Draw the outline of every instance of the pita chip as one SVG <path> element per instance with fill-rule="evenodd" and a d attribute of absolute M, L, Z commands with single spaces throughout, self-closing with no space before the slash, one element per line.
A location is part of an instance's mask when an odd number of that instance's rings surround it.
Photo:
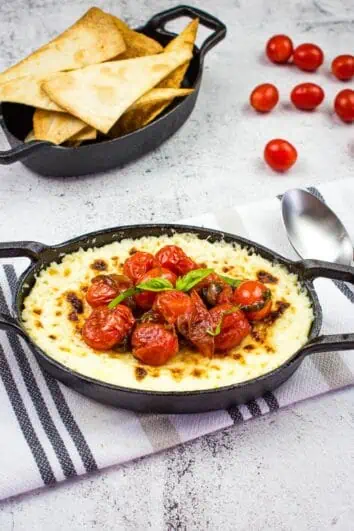
<path fill-rule="evenodd" d="M 112 15 L 111 15 L 125 42 L 126 49 L 119 57 L 119 59 L 127 59 L 157 54 L 163 52 L 163 48 L 162 45 L 153 39 L 131 29 L 128 25 L 118 18 Z"/>
<path fill-rule="evenodd" d="M 17 78 L 0 85 L 0 102 L 7 102 L 20 103 L 42 109 L 60 112 L 66 112 L 60 108 L 57 104 L 50 100 L 47 94 L 42 90 L 41 85 L 44 79 L 33 76 L 26 76 Z"/>
<path fill-rule="evenodd" d="M 110 137 L 115 138 L 134 131 L 145 126 L 153 120 L 160 113 L 161 104 L 170 104 L 174 98 L 186 96 L 192 93 L 194 89 L 153 89 L 138 100 L 126 111 L 112 128 L 109 133 Z"/>
<path fill-rule="evenodd" d="M 181 49 L 181 50 L 127 60 L 110 62 L 99 65 L 94 65 L 78 70 L 53 75 L 49 80 L 42 83 L 42 87 L 51 100 L 71 114 L 105 134 L 107 133 L 120 117 L 133 103 L 157 84 L 179 66 L 189 61 L 192 55 L 189 50 Z"/>
<path fill-rule="evenodd" d="M 88 128 L 87 124 L 86 124 L 79 119 L 67 113 L 65 113 L 36 109 L 33 118 L 33 126 L 35 138 L 38 140 L 44 140 L 59 145 Z"/>
<path fill-rule="evenodd" d="M 117 56 L 125 51 L 126 47 L 122 36 L 116 24 L 110 15 L 97 8 L 93 7 L 73 25 L 49 43 L 43 46 L 21 61 L 0 74 L 0 83 L 4 83 L 13 79 L 29 75 L 43 78 L 54 72 L 78 69 L 89 65 L 103 62 Z"/>

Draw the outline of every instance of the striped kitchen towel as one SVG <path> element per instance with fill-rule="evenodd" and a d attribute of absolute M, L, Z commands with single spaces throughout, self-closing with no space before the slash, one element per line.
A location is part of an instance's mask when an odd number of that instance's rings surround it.
<path fill-rule="evenodd" d="M 30 348 L 14 333 L 0 331 L 0 402 L 1 424 L 0 453 L 0 500 L 11 496 L 72 477 L 152 453 L 269 412 L 304 399 L 353 384 L 354 380 L 354 352 L 318 354 L 308 357 L 294 376 L 278 390 L 243 406 L 211 413 L 187 415 L 166 415 L 138 414 L 98 404 L 70 390 L 45 373 L 38 365 Z M 243 236 L 265 245 L 286 256 L 295 258 L 282 225 L 279 199 L 275 199 L 239 207 L 225 213 L 219 212 L 185 220 L 189 223 L 223 230 Z M 349 332 L 354 330 L 354 288 L 343 283 L 320 279 L 315 282 L 324 312 L 323 333 Z M 325 199 L 344 221 L 354 242 L 354 214 L 351 203 L 354 192 L 354 182 L 331 183 L 310 191 Z M 23 264 L 8 264 L 0 266 L 0 312 L 8 313 L 18 274 Z"/>

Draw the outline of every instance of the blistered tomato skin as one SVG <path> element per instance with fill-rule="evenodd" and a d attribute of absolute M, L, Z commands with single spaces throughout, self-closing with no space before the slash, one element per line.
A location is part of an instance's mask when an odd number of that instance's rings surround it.
<path fill-rule="evenodd" d="M 192 308 L 190 312 L 182 315 L 177 319 L 177 329 L 182 335 L 192 343 L 193 343 L 200 353 L 207 357 L 212 358 L 214 351 L 214 338 L 208 333 L 212 328 L 213 325 L 210 313 L 207 309 L 196 290 L 192 290 L 191 295 Z"/>
<path fill-rule="evenodd" d="M 197 269 L 198 265 L 189 257 L 186 254 L 181 248 L 175 245 L 167 245 L 159 250 L 156 255 L 156 258 L 162 267 L 164 267 L 172 271 L 178 276 L 182 276 L 193 270 Z"/>
<path fill-rule="evenodd" d="M 191 299 L 187 294 L 179 291 L 167 291 L 165 292 L 158 293 L 154 301 L 153 310 L 157 312 L 170 324 L 175 324 L 179 316 L 190 312 L 192 307 Z"/>
<path fill-rule="evenodd" d="M 278 172 L 284 172 L 290 169 L 295 163 L 297 159 L 297 152 L 294 146 L 287 141 L 282 139 L 272 139 L 266 146 L 264 150 L 264 158 L 267 164 L 274 170 Z"/>
<path fill-rule="evenodd" d="M 343 122 L 350 123 L 354 122 L 354 90 L 349 89 L 345 89 L 338 93 L 335 99 L 334 105 L 336 113 Z"/>
<path fill-rule="evenodd" d="M 268 316 L 271 310 L 272 304 L 269 290 L 262 282 L 249 280 L 250 281 L 245 281 L 235 290 L 233 298 L 233 303 L 240 306 L 249 320 L 261 320 Z"/>
<path fill-rule="evenodd" d="M 168 269 L 161 267 L 155 267 L 146 273 L 138 279 L 137 284 L 143 283 L 148 281 L 154 278 L 162 278 L 170 281 L 174 287 L 176 282 L 177 277 L 173 272 Z M 144 310 L 148 310 L 152 308 L 154 302 L 158 292 L 148 291 L 144 291 L 134 296 L 136 303 L 140 308 Z"/>
<path fill-rule="evenodd" d="M 320 86 L 313 83 L 303 83 L 298 85 L 292 90 L 291 95 L 291 100 L 294 105 L 297 109 L 309 111 L 313 110 L 317 107 L 323 102 L 325 95 L 324 91 Z"/>
<path fill-rule="evenodd" d="M 85 322 L 82 332 L 82 336 L 87 345 L 96 350 L 108 350 L 119 344 L 131 331 L 135 323 L 135 319 L 131 311 L 128 307 L 121 305 L 117 305 L 114 309 L 110 310 L 107 306 L 102 306 L 95 308 Z"/>
<path fill-rule="evenodd" d="M 276 35 L 270 38 L 266 45 L 266 54 L 270 61 L 274 63 L 281 64 L 287 63 L 291 57 L 293 52 L 293 44 L 291 40 L 288 36 L 284 35 Z"/>
<path fill-rule="evenodd" d="M 109 304 L 117 295 L 133 286 L 133 282 L 126 275 L 117 275 L 114 274 L 110 275 L 99 275 L 93 278 L 86 295 L 86 299 L 89 305 L 94 308 L 103 305 Z"/>
<path fill-rule="evenodd" d="M 310 43 L 305 43 L 300 45 L 294 50 L 293 61 L 296 66 L 302 70 L 312 72 L 318 69 L 322 64 L 324 59 L 324 55 L 320 47 L 314 44 Z"/>
<path fill-rule="evenodd" d="M 332 72 L 334 76 L 338 79 L 342 81 L 347 81 L 351 80 L 354 76 L 354 55 L 340 55 L 333 60 L 331 67 Z"/>
<path fill-rule="evenodd" d="M 251 331 L 251 327 L 244 313 L 233 306 L 234 305 L 228 303 L 216 306 L 209 311 L 212 319 L 214 330 L 221 322 L 221 329 L 220 333 L 214 337 L 215 345 L 215 349 L 219 351 L 225 351 L 233 348 L 239 345 L 242 341 Z"/>
<path fill-rule="evenodd" d="M 256 111 L 264 113 L 269 112 L 275 107 L 279 100 L 279 94 L 278 90 L 274 85 L 269 83 L 265 83 L 257 86 L 252 92 L 250 96 L 250 104 Z"/>
<path fill-rule="evenodd" d="M 138 251 L 131 256 L 126 260 L 124 264 L 123 269 L 124 274 L 130 278 L 135 284 L 139 278 L 153 268 L 159 265 L 155 258 L 152 254 L 146 252 L 142 252 Z"/>
<path fill-rule="evenodd" d="M 169 329 L 161 324 L 148 323 L 138 324 L 132 335 L 132 339 L 133 355 L 142 362 L 150 365 L 157 366 L 165 364 L 173 356 L 178 353 L 179 346 L 178 343 L 178 339 L 173 329 Z"/>

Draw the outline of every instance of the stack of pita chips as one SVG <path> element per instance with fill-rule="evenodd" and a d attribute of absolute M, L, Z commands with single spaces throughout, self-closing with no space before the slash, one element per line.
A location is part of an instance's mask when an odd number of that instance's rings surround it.
<path fill-rule="evenodd" d="M 177 97 L 188 96 L 194 89 L 180 88 L 192 56 L 199 20 L 193 20 L 180 35 L 170 42 L 165 49 L 156 41 L 129 28 L 123 21 L 94 7 L 73 25 L 56 38 L 4 72 L 0 74 L 0 100 L 30 105 L 36 108 L 33 118 L 33 129 L 24 141 L 45 140 L 53 143 L 76 146 L 85 140 L 95 140 L 98 134 L 114 138 L 129 133 L 146 125 L 154 119 Z"/>

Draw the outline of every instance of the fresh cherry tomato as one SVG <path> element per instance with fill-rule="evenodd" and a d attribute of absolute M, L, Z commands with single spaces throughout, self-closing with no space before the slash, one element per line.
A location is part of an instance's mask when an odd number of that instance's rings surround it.
<path fill-rule="evenodd" d="M 320 47 L 314 44 L 310 43 L 305 43 L 300 45 L 294 50 L 293 61 L 296 66 L 302 70 L 311 72 L 316 70 L 322 65 L 324 58 L 323 52 Z"/>
<path fill-rule="evenodd" d="M 95 308 L 96 307 L 107 304 L 113 300 L 117 295 L 133 286 L 133 283 L 129 277 L 122 275 L 110 274 L 112 275 L 98 275 L 92 279 L 91 284 L 86 295 L 86 299 L 90 306 Z"/>
<path fill-rule="evenodd" d="M 186 254 L 181 248 L 175 245 L 167 245 L 159 250 L 156 254 L 156 258 L 161 265 L 161 266 L 171 270 L 173 272 L 178 276 L 182 276 L 186 274 L 190 271 L 198 268 L 198 265 L 189 257 Z"/>
<path fill-rule="evenodd" d="M 288 36 L 284 35 L 276 35 L 269 39 L 266 45 L 266 54 L 270 60 L 274 63 L 287 63 L 289 60 L 293 52 L 293 44 L 291 40 Z"/>
<path fill-rule="evenodd" d="M 340 55 L 335 58 L 332 63 L 331 67 L 333 75 L 338 79 L 344 81 L 351 80 L 354 75 L 354 55 Z"/>
<path fill-rule="evenodd" d="M 138 359 L 144 363 L 155 366 L 163 365 L 178 352 L 179 348 L 177 335 L 175 333 L 173 329 L 170 329 L 161 324 L 148 323 L 138 324 L 132 335 L 132 339 L 133 355 Z"/>
<path fill-rule="evenodd" d="M 130 333 L 135 323 L 134 317 L 131 311 L 127 306 L 117 305 L 114 309 L 110 310 L 107 306 L 102 306 L 95 308 L 85 322 L 82 332 L 83 340 L 92 348 L 98 350 L 108 350 L 117 345 Z"/>
<path fill-rule="evenodd" d="M 245 312 L 246 316 L 249 320 L 260 320 L 265 318 L 270 313 L 272 304 L 271 301 L 271 294 L 269 289 L 262 283 L 258 281 L 253 281 L 251 280 L 242 282 L 238 288 L 234 292 L 233 302 L 239 306 Z"/>
<path fill-rule="evenodd" d="M 177 277 L 173 272 L 168 269 L 161 267 L 155 267 L 147 272 L 141 277 L 138 280 L 137 284 L 141 283 L 146 282 L 154 278 L 162 278 L 167 280 L 171 282 L 174 287 L 176 282 Z M 152 307 L 157 294 L 157 292 L 149 291 L 144 291 L 134 296 L 137 305 L 144 310 L 148 310 Z"/>
<path fill-rule="evenodd" d="M 354 91 L 350 89 L 345 89 L 338 93 L 335 99 L 334 105 L 336 113 L 340 117 L 342 121 L 349 123 L 354 122 Z"/>
<path fill-rule="evenodd" d="M 220 325 L 221 329 L 220 333 L 214 337 L 215 349 L 221 351 L 228 350 L 233 348 L 240 344 L 243 339 L 250 333 L 251 327 L 245 315 L 242 311 L 237 309 L 230 303 L 227 303 L 216 306 L 209 311 L 212 319 L 214 331 Z"/>
<path fill-rule="evenodd" d="M 139 278 L 146 273 L 151 269 L 159 265 L 155 258 L 152 254 L 146 252 L 142 252 L 138 251 L 131 256 L 125 261 L 123 269 L 124 274 L 130 278 L 135 284 Z"/>
<path fill-rule="evenodd" d="M 282 139 L 272 139 L 266 146 L 264 152 L 264 158 L 268 165 L 274 170 L 279 172 L 283 172 L 288 170 L 295 163 L 297 159 L 297 152 L 294 146 L 287 141 Z"/>
<path fill-rule="evenodd" d="M 275 107 L 279 100 L 279 94 L 278 90 L 274 85 L 269 83 L 265 83 L 257 86 L 252 92 L 250 96 L 250 103 L 253 108 L 259 112 L 269 112 Z"/>
<path fill-rule="evenodd" d="M 165 320 L 170 324 L 175 324 L 179 316 L 190 312 L 192 307 L 192 303 L 190 298 L 187 294 L 180 291 L 167 291 L 158 293 L 155 299 L 153 306 L 153 310 L 157 312 L 164 317 Z"/>
<path fill-rule="evenodd" d="M 295 107 L 301 110 L 313 110 L 322 103 L 325 96 L 323 89 L 319 86 L 313 83 L 303 83 L 294 87 L 292 91 L 290 96 L 291 100 Z"/>
<path fill-rule="evenodd" d="M 182 315 L 177 320 L 177 327 L 179 332 L 192 343 L 193 343 L 200 353 L 207 357 L 212 357 L 214 350 L 214 337 L 207 333 L 213 328 L 213 323 L 210 314 L 195 289 L 191 293 L 192 308 L 190 312 Z"/>

